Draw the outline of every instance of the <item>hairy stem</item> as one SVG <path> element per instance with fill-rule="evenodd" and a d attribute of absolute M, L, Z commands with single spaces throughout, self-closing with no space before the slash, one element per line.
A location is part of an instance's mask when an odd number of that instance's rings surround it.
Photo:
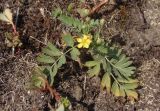
<path fill-rule="evenodd" d="M 75 46 L 71 48 L 70 49 L 63 53 L 62 54 L 52 65 L 51 68 L 53 68 L 53 67 L 61 58 L 61 57 L 71 51 Z"/>
<path fill-rule="evenodd" d="M 13 23 L 12 26 L 15 36 L 17 33 L 18 35 L 17 29 L 16 31 L 16 27 Z"/>

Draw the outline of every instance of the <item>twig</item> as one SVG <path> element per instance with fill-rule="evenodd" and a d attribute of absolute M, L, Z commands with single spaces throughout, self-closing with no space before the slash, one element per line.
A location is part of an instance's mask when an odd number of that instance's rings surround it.
<path fill-rule="evenodd" d="M 85 75 L 83 87 L 84 91 L 86 88 L 86 83 L 87 79 L 86 78 L 86 73 Z"/>
<path fill-rule="evenodd" d="M 109 0 L 105 0 L 99 3 L 99 4 L 92 8 L 90 12 L 87 16 L 89 16 L 93 14 L 97 11 L 104 5 L 109 2 Z"/>
<path fill-rule="evenodd" d="M 48 45 L 43 42 L 31 36 L 28 36 L 31 38 L 42 44 L 46 46 L 46 45 Z"/>
<path fill-rule="evenodd" d="M 119 12 L 118 10 L 116 13 L 112 15 L 108 23 L 109 25 L 115 17 Z"/>

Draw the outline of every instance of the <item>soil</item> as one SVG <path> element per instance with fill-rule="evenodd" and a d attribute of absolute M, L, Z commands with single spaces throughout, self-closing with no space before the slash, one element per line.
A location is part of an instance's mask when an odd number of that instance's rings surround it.
<path fill-rule="evenodd" d="M 76 68 L 73 64 L 72 67 L 66 66 L 67 72 L 61 72 L 57 77 L 55 85 L 56 90 L 71 101 L 72 106 L 71 111 L 160 111 L 160 35 L 159 31 L 160 27 L 160 0 L 116 0 L 119 1 L 116 5 L 110 4 L 104 6 L 95 17 L 98 18 L 104 18 L 107 22 L 105 25 L 103 34 L 106 40 L 108 40 L 115 44 L 119 45 L 128 56 L 134 61 L 134 65 L 137 67 L 136 74 L 140 82 L 141 87 L 138 89 L 139 95 L 139 100 L 133 104 L 129 102 L 124 98 L 117 98 L 108 94 L 100 89 L 100 80 L 98 77 L 90 78 L 84 72 L 79 69 L 75 70 Z M 1 0 L 0 7 L 1 12 L 8 6 L 13 12 L 14 18 L 16 18 L 16 12 L 19 7 L 19 12 L 17 26 L 17 31 L 19 32 L 23 45 L 19 48 L 16 49 L 15 57 L 11 57 L 11 49 L 6 47 L 4 35 L 5 32 L 12 32 L 11 27 L 0 21 L 1 28 L 0 26 L 0 111 L 49 111 L 48 107 L 48 103 L 52 103 L 53 101 L 48 93 L 30 90 L 27 87 L 30 80 L 33 67 L 37 65 L 35 58 L 43 46 L 38 40 L 45 42 L 50 41 L 57 43 L 63 30 L 63 26 L 52 18 L 51 13 L 54 8 L 59 7 L 65 9 L 71 3 L 79 4 L 76 0 L 47 0 L 49 1 L 41 0 Z M 87 4 L 92 4 L 92 2 L 88 0 Z M 44 15 L 40 12 L 44 9 Z"/>

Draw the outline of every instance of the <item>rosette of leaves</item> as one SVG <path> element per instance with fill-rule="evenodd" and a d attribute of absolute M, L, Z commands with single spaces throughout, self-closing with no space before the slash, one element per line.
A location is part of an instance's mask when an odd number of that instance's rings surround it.
<path fill-rule="evenodd" d="M 77 60 L 78 59 L 80 54 L 79 50 L 75 47 L 74 46 L 74 41 L 73 37 L 69 34 L 64 34 L 62 38 L 65 43 L 67 48 L 66 49 L 65 51 L 60 49 L 61 48 L 58 48 L 53 44 L 49 42 L 45 48 L 42 48 L 42 51 L 37 58 L 37 61 L 41 64 L 39 65 L 43 70 L 43 75 L 44 73 L 47 77 L 49 81 L 50 85 L 53 85 L 54 81 L 54 79 L 58 71 L 62 66 L 62 65 L 66 63 L 66 55 L 70 55 L 73 60 Z"/>
<path fill-rule="evenodd" d="M 94 20 L 87 17 L 86 18 L 85 20 L 81 20 L 77 18 L 75 18 L 70 15 L 64 14 L 61 9 L 56 9 L 53 13 L 54 17 L 61 21 L 61 22 L 67 26 L 72 28 L 73 30 L 72 31 L 77 33 L 80 34 L 90 34 L 91 32 L 95 32 L 94 30 L 96 29 L 96 33 L 93 34 L 93 42 L 90 47 L 89 50 L 94 60 L 86 62 L 85 65 L 89 68 L 88 73 L 91 77 L 100 75 L 101 73 L 102 77 L 101 80 L 101 84 L 102 88 L 106 89 L 109 93 L 111 92 L 116 96 L 120 96 L 124 97 L 128 96 L 129 97 L 133 100 L 134 99 L 138 99 L 138 95 L 135 89 L 138 87 L 138 80 L 134 78 L 134 74 L 135 68 L 136 67 L 132 66 L 132 61 L 126 55 L 122 54 L 122 50 L 119 49 L 114 47 L 111 47 L 108 45 L 100 38 L 101 34 L 102 27 L 104 23 L 104 20 Z"/>

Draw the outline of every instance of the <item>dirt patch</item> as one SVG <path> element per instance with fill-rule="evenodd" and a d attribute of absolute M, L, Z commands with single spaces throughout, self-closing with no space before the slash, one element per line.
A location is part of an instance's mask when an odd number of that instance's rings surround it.
<path fill-rule="evenodd" d="M 1 88 L 0 97 L 0 102 L 1 106 L 0 110 L 3 111 L 23 111 L 21 110 L 30 111 L 34 109 L 43 110 L 45 105 L 48 104 L 44 102 L 48 99 L 48 96 L 44 93 L 38 93 L 35 91 L 30 91 L 28 85 L 29 80 L 30 82 L 31 75 L 31 71 L 32 69 L 35 65 L 35 63 L 32 58 L 34 56 L 29 53 L 27 54 L 21 58 L 19 57 L 21 59 L 15 58 L 16 59 L 12 58 L 6 57 L 1 56 L 0 65 L 0 71 L 1 69 L 0 78 L 0 90 Z"/>
<path fill-rule="evenodd" d="M 119 45 L 133 60 L 137 70 L 136 74 L 141 82 L 141 87 L 138 91 L 140 95 L 138 101 L 134 104 L 127 102 L 125 98 L 116 98 L 113 96 L 108 94 L 100 89 L 100 78 L 89 78 L 84 72 L 79 69 L 79 71 L 74 71 L 75 67 L 71 65 L 73 67 L 64 66 L 69 70 L 66 72 L 61 72 L 57 77 L 57 81 L 55 84 L 57 91 L 70 100 L 72 104 L 72 111 L 121 111 L 125 110 L 150 111 L 160 111 L 160 97 L 159 99 L 160 92 L 160 56 L 160 36 L 159 32 L 160 24 L 159 18 L 160 2 L 157 0 L 144 1 L 146 0 L 140 0 L 128 1 L 128 2 L 122 3 L 114 8 L 114 10 L 108 11 L 114 7 L 112 6 L 108 7 L 107 4 L 98 15 L 108 21 L 105 25 L 103 34 L 106 40 Z M 67 1 L 59 0 L 58 2 L 54 0 L 48 0 L 47 2 L 43 0 L 38 1 L 26 0 L 21 1 L 7 0 L 3 0 L 0 4 L 1 10 L 7 7 L 11 8 L 15 16 L 18 6 L 20 11 L 17 25 L 23 45 L 16 54 L 16 57 L 12 58 L 10 57 L 11 53 L 10 49 L 5 47 L 4 40 L 4 32 L 11 31 L 10 27 L 1 22 L 0 33 L 0 81 L 0 110 L 5 111 L 30 111 L 34 110 L 43 111 L 48 111 L 47 104 L 52 102 L 51 98 L 48 94 L 35 91 L 31 91 L 26 88 L 31 76 L 31 71 L 34 66 L 37 65 L 35 61 L 35 56 L 39 53 L 40 49 L 43 45 L 29 37 L 31 36 L 43 42 L 50 40 L 55 42 L 59 40 L 60 35 L 64 27 L 51 18 L 51 13 L 52 9 L 59 6 L 62 8 L 66 8 L 72 2 L 76 4 L 78 1 Z M 45 15 L 41 13 L 40 9 L 44 9 Z"/>

